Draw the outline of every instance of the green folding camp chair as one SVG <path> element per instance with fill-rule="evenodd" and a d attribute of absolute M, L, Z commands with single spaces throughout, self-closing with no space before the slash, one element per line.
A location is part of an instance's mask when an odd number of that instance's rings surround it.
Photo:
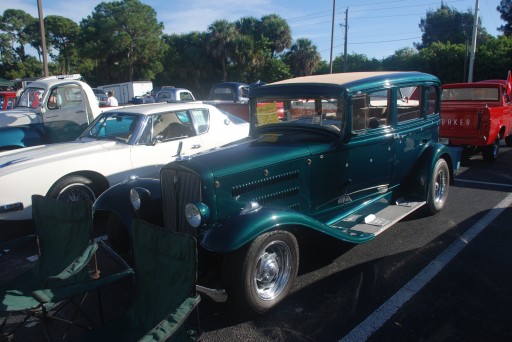
<path fill-rule="evenodd" d="M 85 341 L 191 341 L 196 340 L 200 332 L 199 319 L 197 307 L 200 299 L 195 290 L 196 281 L 197 257 L 196 242 L 194 238 L 167 230 L 139 220 L 134 220 L 133 245 L 135 272 L 138 286 L 136 296 L 128 311 L 119 318 L 93 331 L 85 337 Z M 195 322 L 189 322 L 188 318 L 195 318 Z"/>
<path fill-rule="evenodd" d="M 71 299 L 79 294 L 90 292 L 132 273 L 130 268 L 109 277 L 100 279 L 95 258 L 95 253 L 98 247 L 96 243 L 91 243 L 93 222 L 92 203 L 88 201 L 68 202 L 62 202 L 46 197 L 38 195 L 32 195 L 32 201 L 33 221 L 35 226 L 39 257 L 33 268 L 10 281 L 0 287 L 0 316 L 5 316 L 0 328 L 2 335 L 10 335 L 20 326 L 31 317 L 37 317 L 43 319 L 52 318 L 69 323 L 74 323 L 63 317 L 57 317 L 56 313 L 64 303 L 74 303 Z M 24 320 L 13 328 L 7 330 L 9 316 L 14 314 L 25 314 Z M 44 323 L 46 335 L 49 339 Z M 87 267 L 92 263 L 92 268 Z"/>

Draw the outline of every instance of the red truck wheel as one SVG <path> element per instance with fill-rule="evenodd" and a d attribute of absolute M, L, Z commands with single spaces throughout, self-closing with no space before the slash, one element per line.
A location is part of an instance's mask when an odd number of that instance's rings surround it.
<path fill-rule="evenodd" d="M 482 152 L 483 159 L 486 161 L 495 161 L 497 158 L 499 154 L 499 139 L 495 139 L 497 140 L 491 145 L 484 147 L 483 151 Z"/>

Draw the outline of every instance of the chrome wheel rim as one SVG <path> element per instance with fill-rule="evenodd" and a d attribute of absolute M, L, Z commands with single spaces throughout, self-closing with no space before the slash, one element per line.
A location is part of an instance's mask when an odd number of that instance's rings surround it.
<path fill-rule="evenodd" d="M 289 280 L 291 273 L 291 252 L 289 246 L 285 243 L 281 241 L 274 241 L 265 248 L 259 256 L 257 262 L 253 282 L 258 297 L 263 300 L 272 300 L 276 298 L 286 286 Z"/>
<path fill-rule="evenodd" d="M 93 190 L 85 184 L 79 183 L 75 183 L 67 186 L 63 189 L 61 191 L 57 197 L 57 200 L 68 202 L 73 202 L 83 200 L 89 200 L 93 202 L 95 201 L 96 197 Z"/>
<path fill-rule="evenodd" d="M 443 202 L 446 196 L 447 186 L 447 175 L 445 171 L 444 170 L 440 170 L 437 174 L 435 179 L 434 188 L 434 201 L 438 203 Z"/>

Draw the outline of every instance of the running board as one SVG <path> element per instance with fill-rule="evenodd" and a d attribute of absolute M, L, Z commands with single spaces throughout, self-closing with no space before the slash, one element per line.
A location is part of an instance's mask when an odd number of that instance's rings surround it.
<path fill-rule="evenodd" d="M 369 234 L 378 235 L 399 221 L 406 216 L 420 208 L 427 202 L 422 201 L 420 202 L 396 202 L 398 204 L 390 205 L 379 211 L 374 214 L 367 215 L 361 222 L 350 228 L 350 230 L 360 232 L 364 234 Z"/>

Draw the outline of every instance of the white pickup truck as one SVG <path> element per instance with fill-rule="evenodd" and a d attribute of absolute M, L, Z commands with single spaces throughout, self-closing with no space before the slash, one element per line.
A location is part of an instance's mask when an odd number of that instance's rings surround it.
<path fill-rule="evenodd" d="M 74 75 L 52 76 L 40 79 L 30 83 L 28 87 L 23 91 L 14 109 L 0 112 L 0 151 L 32 146 L 73 140 L 81 134 L 93 119 L 103 111 L 99 106 L 98 101 L 90 86 L 80 80 L 81 75 L 75 74 Z"/>

